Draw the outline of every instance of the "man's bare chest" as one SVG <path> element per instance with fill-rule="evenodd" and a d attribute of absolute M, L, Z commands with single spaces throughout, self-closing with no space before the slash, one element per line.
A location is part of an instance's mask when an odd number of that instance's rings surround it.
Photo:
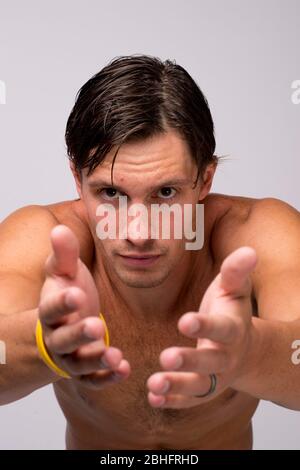
<path fill-rule="evenodd" d="M 179 318 L 187 311 L 194 311 L 198 309 L 209 279 L 207 278 L 205 285 L 197 286 L 193 283 L 178 307 L 174 309 L 174 316 L 169 316 L 169 320 L 160 321 L 154 311 L 153 318 L 141 319 L 128 315 L 121 303 L 117 303 L 113 293 L 107 296 L 107 285 L 104 293 L 98 283 L 99 296 L 101 300 L 101 310 L 105 318 L 110 337 L 110 345 L 121 350 L 125 359 L 131 364 L 131 374 L 127 380 L 104 389 L 100 394 L 88 393 L 86 397 L 91 408 L 105 410 L 104 415 L 110 416 L 110 420 L 116 419 L 120 428 L 127 429 L 134 416 L 134 423 L 131 428 L 147 434 L 148 437 L 159 432 L 163 433 L 174 432 L 181 433 L 180 425 L 194 420 L 195 410 L 188 410 L 154 409 L 148 402 L 147 380 L 154 373 L 162 370 L 160 363 L 160 355 L 164 349 L 171 347 L 196 347 L 198 341 L 186 337 L 178 329 Z"/>

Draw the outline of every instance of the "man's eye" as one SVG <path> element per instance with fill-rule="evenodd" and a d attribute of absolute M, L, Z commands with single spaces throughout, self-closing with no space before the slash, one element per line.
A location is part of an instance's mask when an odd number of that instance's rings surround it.
<path fill-rule="evenodd" d="M 112 200 L 110 199 L 115 199 L 119 197 L 120 197 L 120 192 L 116 189 L 112 187 L 107 187 L 109 188 L 104 188 L 100 190 L 99 191 L 99 192 L 103 198 Z"/>
<path fill-rule="evenodd" d="M 158 197 L 160 197 L 166 199 L 171 198 L 176 194 L 176 190 L 174 188 L 168 187 L 163 187 L 165 188 L 161 188 L 158 192 Z"/>

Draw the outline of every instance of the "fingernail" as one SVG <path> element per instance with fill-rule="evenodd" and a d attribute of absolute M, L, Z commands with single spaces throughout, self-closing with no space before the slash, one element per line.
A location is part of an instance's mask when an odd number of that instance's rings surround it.
<path fill-rule="evenodd" d="M 76 308 L 76 305 L 75 300 L 72 295 L 73 294 L 67 293 L 65 299 L 65 303 L 68 308 Z"/>
<path fill-rule="evenodd" d="M 97 339 L 97 337 L 93 331 L 92 329 L 91 331 L 90 325 L 85 325 L 83 331 L 83 333 L 87 338 L 92 339 Z"/>
<path fill-rule="evenodd" d="M 158 406 L 163 406 L 166 402 L 166 398 L 162 396 L 159 397 L 159 401 L 156 405 L 156 406 L 160 407 Z M 156 399 L 158 399 L 157 397 Z"/>
<path fill-rule="evenodd" d="M 177 369 L 181 367 L 183 363 L 183 360 L 182 356 L 178 356 L 175 361 L 173 367 L 173 369 Z"/>
<path fill-rule="evenodd" d="M 200 328 L 200 323 L 198 319 L 197 318 L 193 318 L 190 324 L 189 328 L 189 332 L 193 334 L 197 332 Z"/>
<path fill-rule="evenodd" d="M 163 386 L 161 390 L 161 393 L 165 393 L 169 390 L 170 386 L 170 382 L 168 381 L 164 381 L 163 384 Z"/>
<path fill-rule="evenodd" d="M 101 366 L 104 366 L 105 368 L 109 368 L 111 367 L 108 363 L 105 357 L 103 358 L 101 358 Z"/>

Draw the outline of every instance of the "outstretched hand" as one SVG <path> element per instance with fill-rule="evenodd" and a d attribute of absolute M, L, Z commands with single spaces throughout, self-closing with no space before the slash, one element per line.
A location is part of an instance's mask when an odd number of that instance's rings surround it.
<path fill-rule="evenodd" d="M 158 372 L 149 377 L 147 384 L 149 391 L 148 398 L 151 405 L 155 407 L 176 408 L 188 408 L 213 399 L 229 387 L 233 388 L 243 366 L 253 335 L 250 273 L 254 270 L 257 261 L 255 249 L 244 246 L 231 253 L 223 262 L 219 273 L 205 292 L 198 312 L 188 312 L 181 317 L 178 323 L 179 332 L 190 338 L 196 338 L 196 348 L 178 347 L 166 348 L 160 355 L 160 363 L 164 372 Z M 194 397 L 205 393 L 210 389 L 211 381 L 209 374 L 215 374 L 217 381 L 215 391 L 210 395 L 204 398 Z"/>

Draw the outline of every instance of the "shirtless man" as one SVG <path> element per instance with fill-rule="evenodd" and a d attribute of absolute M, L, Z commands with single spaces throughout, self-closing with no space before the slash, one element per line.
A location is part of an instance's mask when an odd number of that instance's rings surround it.
<path fill-rule="evenodd" d="M 300 370 L 291 359 L 293 342 L 300 338 L 300 249 L 299 245 L 300 221 L 298 210 L 275 198 L 256 199 L 209 193 L 218 161 L 213 155 L 212 125 L 208 108 L 199 89 L 194 88 L 190 78 L 172 64 L 163 65 L 156 59 L 143 56 L 118 59 L 92 79 L 83 87 L 68 122 L 66 135 L 72 170 L 80 199 L 45 205 L 33 205 L 20 208 L 6 218 L 0 226 L 0 332 L 7 349 L 7 364 L 0 366 L 0 404 L 10 403 L 49 383 L 53 383 L 56 396 L 67 420 L 66 449 L 252 449 L 252 417 L 261 398 L 294 410 L 300 410 Z M 173 124 L 168 113 L 163 114 L 164 132 L 140 133 L 139 138 L 124 140 L 115 159 L 116 145 L 112 145 L 90 173 L 74 149 L 87 144 L 89 157 L 97 158 L 94 150 L 104 137 L 97 141 L 90 109 L 101 122 L 101 108 L 95 98 L 106 100 L 100 86 L 108 93 L 115 91 L 116 110 L 125 113 L 121 98 L 125 97 L 135 110 L 154 113 L 162 104 L 152 102 L 163 78 L 164 108 L 178 100 L 182 115 L 194 104 L 200 108 L 192 119 L 202 119 L 204 145 L 198 161 L 192 154 L 188 142 Z M 116 206 L 120 195 L 126 195 L 129 204 L 141 203 L 148 207 L 153 203 L 204 204 L 204 245 L 199 251 L 185 250 L 184 239 L 136 238 L 132 232 L 123 238 L 100 240 L 96 231 L 98 220 L 96 209 L 100 204 L 110 203 Z M 39 355 L 34 332 L 39 318 L 42 326 L 44 342 L 50 357 L 71 378 L 63 378 L 46 365 Z M 104 129 L 109 133 L 124 117 L 106 113 Z M 111 338 L 109 346 L 104 343 L 105 327 L 98 313 L 102 312 Z M 123 85 L 129 83 L 136 91 L 135 96 Z M 147 99 L 141 104 L 135 102 L 136 96 Z M 148 126 L 155 128 L 154 117 Z"/>

